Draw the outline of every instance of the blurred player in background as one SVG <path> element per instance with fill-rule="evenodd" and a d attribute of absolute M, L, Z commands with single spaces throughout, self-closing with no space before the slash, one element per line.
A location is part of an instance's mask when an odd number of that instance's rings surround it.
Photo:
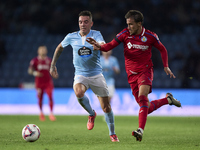
<path fill-rule="evenodd" d="M 153 64 L 151 59 L 152 51 L 151 53 L 152 46 L 156 47 L 160 51 L 162 60 L 164 67 L 164 71 L 171 77 L 175 78 L 174 74 L 173 74 L 168 65 L 168 56 L 167 51 L 163 44 L 160 41 L 158 37 L 155 33 L 148 30 L 143 27 L 143 19 L 144 21 L 143 15 L 140 11 L 134 10 L 130 10 L 125 16 L 128 27 L 124 29 L 117 35 L 115 39 L 108 43 L 103 45 L 98 44 L 93 38 L 87 38 L 87 41 L 93 45 L 94 49 L 104 51 L 108 51 L 119 45 L 122 42 L 124 46 L 125 68 L 128 76 L 128 81 L 132 90 L 132 93 L 140 107 L 139 112 L 139 125 L 138 129 L 132 132 L 132 136 L 136 137 L 137 142 L 142 140 L 143 133 L 146 123 L 147 119 L 147 115 L 162 106 L 167 104 L 176 106 L 181 108 L 181 103 L 175 99 L 171 93 L 167 93 L 165 98 L 149 102 L 148 94 L 152 92 L 153 70 Z"/>
<path fill-rule="evenodd" d="M 51 64 L 51 60 L 47 55 L 47 47 L 45 46 L 39 46 L 38 49 L 38 56 L 32 59 L 29 66 L 28 71 L 29 74 L 34 76 L 35 78 L 35 85 L 37 92 L 39 108 L 40 108 L 40 115 L 39 117 L 41 121 L 45 121 L 45 116 L 44 116 L 42 108 L 43 108 L 43 96 L 45 92 L 48 96 L 49 100 L 50 112 L 49 118 L 51 121 L 55 121 L 56 119 L 54 115 L 53 114 L 53 108 L 54 102 L 53 104 L 53 99 L 52 95 L 54 86 L 53 87 L 53 82 L 52 78 L 49 73 L 50 66 Z"/>
<path fill-rule="evenodd" d="M 82 11 L 79 15 L 79 21 L 78 19 L 80 31 L 75 32 L 67 34 L 63 41 L 58 45 L 54 53 L 53 59 L 51 64 L 50 73 L 54 78 L 58 78 L 58 73 L 56 67 L 56 63 L 63 50 L 66 46 L 71 45 L 73 50 L 73 62 L 75 69 L 75 74 L 73 88 L 76 96 L 80 104 L 89 114 L 87 125 L 88 130 L 92 130 L 94 126 L 95 116 L 96 118 L 96 112 L 92 108 L 89 102 L 88 98 L 85 94 L 88 88 L 91 88 L 93 92 L 97 95 L 102 109 L 105 115 L 105 119 L 108 126 L 110 138 L 112 142 L 119 142 L 118 138 L 115 133 L 114 124 L 114 117 L 108 98 L 108 91 L 105 79 L 102 74 L 102 70 L 100 62 L 100 51 L 94 51 L 92 45 L 86 42 L 86 37 L 92 36 L 97 42 L 101 43 L 105 43 L 105 42 L 100 32 L 95 30 L 91 30 L 92 25 L 93 27 L 92 15 L 90 11 Z"/>
<path fill-rule="evenodd" d="M 104 52 L 102 50 L 102 54 L 100 58 L 101 65 L 103 70 L 103 74 L 105 78 L 108 88 L 109 94 L 109 102 L 111 102 L 111 100 L 115 92 L 115 81 L 114 76 L 115 74 L 119 74 L 120 73 L 120 69 L 118 61 L 116 57 L 112 56 L 110 55 L 112 55 L 112 51 Z"/>

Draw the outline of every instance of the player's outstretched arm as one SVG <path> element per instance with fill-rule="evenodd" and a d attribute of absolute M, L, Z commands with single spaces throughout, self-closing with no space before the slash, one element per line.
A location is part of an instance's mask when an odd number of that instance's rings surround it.
<path fill-rule="evenodd" d="M 56 79 L 57 79 L 59 75 L 58 74 L 56 66 L 56 63 L 63 50 L 63 48 L 61 44 L 61 42 L 57 47 L 54 53 L 53 58 L 51 64 L 50 71 L 49 71 L 52 77 Z"/>
<path fill-rule="evenodd" d="M 90 37 L 89 37 L 85 40 L 92 45 L 93 45 L 94 50 L 98 50 L 102 47 L 101 46 L 97 41 L 96 43 L 96 40 Z"/>
<path fill-rule="evenodd" d="M 172 77 L 175 78 L 177 77 L 172 73 L 172 72 L 169 67 L 164 67 L 164 70 L 168 76 L 169 74 L 171 79 Z"/>

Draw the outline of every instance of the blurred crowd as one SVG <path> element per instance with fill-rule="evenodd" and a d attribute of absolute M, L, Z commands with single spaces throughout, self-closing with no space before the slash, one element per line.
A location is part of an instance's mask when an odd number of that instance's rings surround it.
<path fill-rule="evenodd" d="M 0 0 L 0 31 L 4 33 L 19 33 L 24 26 L 31 26 L 33 25 L 46 27 L 49 33 L 60 34 L 71 32 L 78 28 L 77 23 L 77 15 L 80 11 L 85 10 L 89 10 L 93 13 L 94 25 L 95 28 L 107 28 L 107 30 L 111 29 L 115 30 L 111 32 L 119 31 L 125 25 L 125 21 L 124 16 L 128 10 L 133 9 L 138 9 L 144 14 L 145 18 L 145 23 L 146 28 L 149 28 L 159 34 L 164 33 L 169 33 L 182 32 L 184 25 L 195 25 L 200 24 L 200 0 L 190 0 L 192 1 L 184 0 L 179 1 L 169 0 L 142 0 L 138 1 L 130 0 L 108 0 L 110 1 L 104 0 L 99 1 L 89 0 L 23 0 Z"/>
<path fill-rule="evenodd" d="M 46 35 L 61 35 L 63 38 L 67 33 L 79 30 L 78 29 L 78 15 L 81 10 L 88 10 L 92 11 L 94 24 L 93 29 L 100 30 L 107 43 L 114 38 L 117 33 L 127 26 L 124 17 L 128 10 L 133 9 L 140 10 L 144 15 L 144 27 L 157 33 L 170 53 L 168 62 L 173 64 L 172 68 L 176 70 L 176 75 L 180 82 L 178 87 L 183 88 L 198 88 L 198 84 L 194 86 L 189 83 L 193 81 L 200 83 L 200 29 L 197 27 L 200 27 L 200 0 L 183 0 L 179 1 L 173 0 L 142 0 L 138 1 L 130 0 L 102 0 L 100 1 L 88 0 L 15 0 L 0 0 L 0 44 L 1 60 L 0 62 L 2 67 L 6 57 L 13 50 L 9 50 L 10 46 L 5 46 L 13 43 L 8 43 L 7 35 L 18 35 L 23 33 L 25 28 L 37 27 L 45 30 Z M 155 52 L 153 48 L 153 56 L 152 58 L 155 66 L 155 70 L 157 69 L 162 71 L 162 64 L 159 53 Z M 180 45 L 177 49 L 175 52 L 172 42 L 176 42 L 176 39 Z M 192 40 L 191 45 L 188 41 L 183 51 L 181 46 L 185 39 L 187 41 Z M 120 59 L 124 59 L 118 56 L 119 49 L 112 53 Z M 158 84 L 154 86 L 165 88 L 163 85 Z M 118 87 L 126 87 L 126 85 L 118 84 Z M 175 67 L 177 62 L 182 64 L 178 67 Z M 124 68 L 123 60 L 121 60 L 121 67 Z M 171 42 L 174 34 L 175 40 Z M 180 37 L 182 43 L 180 43 L 178 37 Z M 117 76 L 120 80 L 120 75 Z"/>

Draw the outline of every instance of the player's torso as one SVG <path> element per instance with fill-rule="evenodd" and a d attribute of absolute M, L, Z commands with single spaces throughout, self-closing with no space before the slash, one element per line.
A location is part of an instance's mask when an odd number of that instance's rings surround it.
<path fill-rule="evenodd" d="M 106 80 L 107 84 L 112 84 L 114 79 L 114 72 L 113 67 L 115 66 L 113 57 L 111 56 L 107 59 L 105 59 L 102 55 L 100 59 L 103 72 L 103 74 Z"/>
<path fill-rule="evenodd" d="M 129 59 L 134 59 L 135 61 L 139 60 L 138 61 L 142 59 L 149 58 L 147 59 L 151 58 L 151 54 L 152 44 L 153 43 L 152 38 L 149 38 L 151 37 L 145 34 L 143 36 L 137 35 L 129 35 L 127 34 L 124 38 L 124 53 L 126 58 Z"/>
<path fill-rule="evenodd" d="M 122 39 L 123 37 L 124 51 L 125 63 L 127 71 L 132 70 L 130 71 L 137 72 L 142 71 L 144 68 L 153 66 L 151 58 L 152 52 L 151 52 L 154 41 L 155 43 L 155 38 L 151 35 L 145 30 L 143 34 L 137 35 L 130 35 L 129 31 L 124 33 Z"/>
<path fill-rule="evenodd" d="M 35 60 L 35 70 L 40 72 L 41 74 L 42 72 L 42 77 L 36 77 L 36 81 L 43 83 L 48 82 L 50 82 L 48 81 L 52 79 L 51 78 L 49 72 L 51 61 L 51 59 L 47 57 L 44 59 L 39 59 L 38 56 Z"/>
<path fill-rule="evenodd" d="M 49 71 L 50 67 L 51 60 L 47 57 L 45 59 L 41 59 L 37 58 L 36 61 L 35 65 L 36 63 L 36 68 L 35 69 L 40 72 L 45 71 Z"/>
<path fill-rule="evenodd" d="M 73 33 L 70 37 L 70 45 L 72 46 L 73 50 L 73 62 L 75 69 L 75 74 L 78 75 L 93 76 L 98 74 L 102 71 L 100 63 L 100 51 L 96 50 L 93 50 L 93 46 L 86 41 L 86 38 L 89 37 L 96 39 L 95 32 L 94 33 L 90 32 L 86 37 L 81 37 L 79 33 L 77 32 L 78 33 Z"/>

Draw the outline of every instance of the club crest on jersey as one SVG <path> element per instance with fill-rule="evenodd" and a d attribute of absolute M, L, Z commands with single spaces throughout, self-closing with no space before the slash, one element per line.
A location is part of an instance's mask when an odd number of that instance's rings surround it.
<path fill-rule="evenodd" d="M 79 49 L 78 52 L 79 56 L 83 57 L 87 57 L 91 55 L 92 53 L 91 49 L 87 47 L 83 47 Z"/>
<path fill-rule="evenodd" d="M 146 42 L 147 40 L 148 39 L 144 36 L 142 36 L 141 39 L 142 42 Z"/>

